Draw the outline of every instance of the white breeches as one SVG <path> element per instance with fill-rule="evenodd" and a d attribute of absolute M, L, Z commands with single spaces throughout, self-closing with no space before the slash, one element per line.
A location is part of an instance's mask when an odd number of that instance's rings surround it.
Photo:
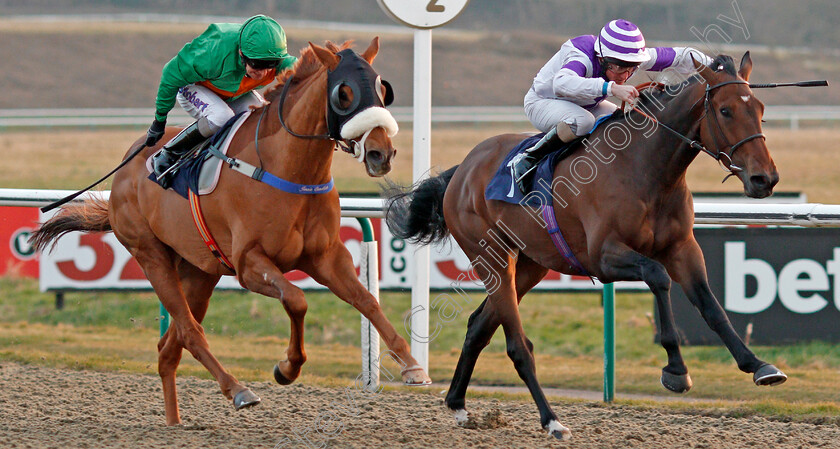
<path fill-rule="evenodd" d="M 229 120 L 238 113 L 246 111 L 251 106 L 258 106 L 262 104 L 263 98 L 257 91 L 251 91 L 233 100 L 226 101 L 208 88 L 194 84 L 190 84 L 179 89 L 176 99 L 188 114 L 197 120 L 204 118 L 200 123 L 200 127 L 206 123 L 209 129 L 201 130 L 203 135 L 211 135 L 219 129 Z"/>
<path fill-rule="evenodd" d="M 562 122 L 568 124 L 573 132 L 579 136 L 588 134 L 599 117 L 612 114 L 617 109 L 616 105 L 609 101 L 603 101 L 590 109 L 586 109 L 570 101 L 558 99 L 546 99 L 538 97 L 531 89 L 525 97 L 524 106 L 526 115 L 533 125 L 542 132 L 547 132 L 553 127 Z"/>

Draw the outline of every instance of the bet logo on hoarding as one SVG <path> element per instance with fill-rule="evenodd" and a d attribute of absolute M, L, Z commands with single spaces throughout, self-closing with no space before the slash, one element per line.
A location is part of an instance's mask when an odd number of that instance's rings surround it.
<path fill-rule="evenodd" d="M 777 273 L 775 268 L 765 260 L 746 257 L 746 244 L 742 242 L 726 242 L 724 246 L 725 251 L 725 297 L 724 306 L 727 311 L 746 314 L 754 314 L 762 312 L 770 307 L 778 297 L 783 306 L 789 311 L 800 314 L 809 314 L 818 312 L 827 307 L 832 299 L 836 308 L 840 311 L 840 248 L 833 248 L 833 258 L 824 264 L 808 258 L 795 259 L 784 264 Z M 747 277 L 754 277 L 755 290 L 751 295 L 747 294 Z M 830 278 L 834 278 L 834 288 L 831 289 Z"/>
<path fill-rule="evenodd" d="M 32 229 L 28 228 L 20 228 L 12 234 L 10 242 L 10 248 L 14 256 L 22 260 L 26 260 L 34 258 L 36 254 L 35 250 L 29 243 L 29 239 L 32 233 Z"/>

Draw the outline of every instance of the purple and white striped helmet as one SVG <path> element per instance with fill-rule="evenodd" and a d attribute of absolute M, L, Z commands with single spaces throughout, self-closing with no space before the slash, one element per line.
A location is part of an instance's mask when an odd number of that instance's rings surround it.
<path fill-rule="evenodd" d="M 610 22 L 603 27 L 595 43 L 595 51 L 598 56 L 605 58 L 612 58 L 631 63 L 641 63 L 649 60 L 650 56 L 646 50 L 644 37 L 638 27 L 634 24 L 624 19 L 618 19 Z"/>

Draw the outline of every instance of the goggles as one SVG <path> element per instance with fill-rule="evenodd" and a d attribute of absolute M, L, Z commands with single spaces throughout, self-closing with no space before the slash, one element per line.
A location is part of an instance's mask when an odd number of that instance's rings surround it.
<path fill-rule="evenodd" d="M 283 59 L 252 59 L 248 58 L 243 54 L 241 56 L 243 64 L 251 67 L 256 70 L 277 69 L 280 65 Z"/>
<path fill-rule="evenodd" d="M 616 64 L 610 63 L 606 63 L 606 70 L 611 71 L 616 74 L 620 75 L 628 73 L 633 74 L 638 68 L 638 66 L 621 66 Z"/>
<path fill-rule="evenodd" d="M 621 75 L 627 73 L 633 74 L 639 67 L 640 63 L 634 63 L 618 60 L 614 58 L 604 58 L 604 64 L 605 70 L 611 71 L 617 75 Z"/>

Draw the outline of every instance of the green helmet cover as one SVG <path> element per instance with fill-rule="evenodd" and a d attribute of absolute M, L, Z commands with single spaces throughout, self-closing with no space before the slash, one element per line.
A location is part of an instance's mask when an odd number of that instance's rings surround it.
<path fill-rule="evenodd" d="M 277 59 L 284 59 L 289 57 L 287 50 L 286 37 L 283 28 L 272 18 L 262 15 L 257 15 L 247 20 L 242 26 L 240 32 L 239 41 L 240 49 L 245 57 L 252 59 L 268 60 Z"/>

